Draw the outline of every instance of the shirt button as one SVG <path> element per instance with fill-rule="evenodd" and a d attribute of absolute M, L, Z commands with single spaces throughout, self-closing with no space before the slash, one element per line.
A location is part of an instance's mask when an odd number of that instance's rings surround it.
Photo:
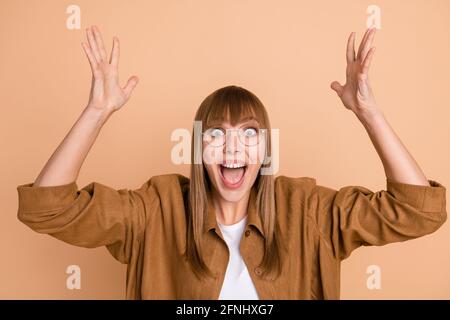
<path fill-rule="evenodd" d="M 251 231 L 250 230 L 246 230 L 245 235 L 247 237 L 249 237 L 251 233 Z"/>
<path fill-rule="evenodd" d="M 261 275 L 262 273 L 262 269 L 260 267 L 256 267 L 255 270 L 254 270 L 257 275 Z"/>

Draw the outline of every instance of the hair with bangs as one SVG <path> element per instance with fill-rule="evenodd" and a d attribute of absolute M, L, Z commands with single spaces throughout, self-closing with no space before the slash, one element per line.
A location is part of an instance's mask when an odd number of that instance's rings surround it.
<path fill-rule="evenodd" d="M 233 125 L 248 119 L 255 119 L 259 124 L 261 129 L 267 129 L 266 140 L 266 152 L 262 167 L 270 166 L 267 156 L 271 154 L 271 138 L 269 118 L 266 109 L 258 97 L 251 92 L 241 87 L 232 85 L 218 89 L 205 98 L 196 112 L 195 121 L 201 121 L 202 131 L 226 121 Z M 202 161 L 194 161 L 195 154 L 200 158 L 202 153 L 194 147 L 202 148 L 202 136 L 193 133 L 191 147 L 191 160 L 188 220 L 186 255 L 188 261 L 191 265 L 195 274 L 199 279 L 208 275 L 214 277 L 203 259 L 203 226 L 207 216 L 207 206 L 212 186 Z M 263 272 L 263 276 L 273 272 L 279 275 L 281 271 L 282 252 L 283 244 L 280 240 L 281 234 L 275 215 L 274 176 L 265 174 L 261 176 L 261 169 L 252 188 L 256 188 L 256 209 L 262 221 L 265 238 L 265 252 L 260 266 Z"/>

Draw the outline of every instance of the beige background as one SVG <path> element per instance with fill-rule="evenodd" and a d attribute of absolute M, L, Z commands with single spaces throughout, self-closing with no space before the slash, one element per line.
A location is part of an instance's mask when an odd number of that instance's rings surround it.
<path fill-rule="evenodd" d="M 125 266 L 114 260 L 105 248 L 89 249 L 74 247 L 47 236 L 33 232 L 17 220 L 17 185 L 34 181 L 45 163 L 85 107 L 90 85 L 90 69 L 80 44 L 85 38 L 84 28 L 97 23 L 110 49 L 113 34 L 121 39 L 120 73 L 122 81 L 135 73 L 141 80 L 130 102 L 107 123 L 85 162 L 77 182 L 80 188 L 94 180 L 116 188 L 136 188 L 153 175 L 172 172 L 188 174 L 188 165 L 176 166 L 170 162 L 170 151 L 175 143 L 170 141 L 170 133 L 176 128 L 191 128 L 194 112 L 205 97 L 215 89 L 231 84 L 243 86 L 256 94 L 268 108 L 273 128 L 279 128 L 281 138 L 280 175 L 315 177 L 320 184 L 336 188 L 346 185 L 362 185 L 374 190 L 385 189 L 385 177 L 382 165 L 363 127 L 352 113 L 344 108 L 329 86 L 333 80 L 344 81 L 346 40 L 351 31 L 357 31 L 357 45 L 366 27 L 367 7 L 374 3 L 381 8 L 381 27 L 373 44 L 377 47 L 370 73 L 377 100 L 389 121 L 429 178 L 450 186 L 449 110 L 450 92 L 450 0 L 383 1 L 208 1 L 84 1 L 0 0 L 0 56 L 1 146 L 0 298 L 123 299 L 125 292 Z M 433 234 L 409 242 L 357 249 L 342 265 L 341 299 L 450 299 L 450 222 Z M 82 290 L 66 290 L 66 267 L 72 264 L 80 265 L 82 273 Z M 368 290 L 366 268 L 373 264 L 380 266 L 382 274 L 382 290 Z M 72 3 L 81 7 L 81 30 L 68 30 L 66 9 Z"/>

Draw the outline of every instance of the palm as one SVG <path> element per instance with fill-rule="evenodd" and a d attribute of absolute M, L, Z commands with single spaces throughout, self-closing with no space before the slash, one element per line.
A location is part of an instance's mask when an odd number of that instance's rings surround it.
<path fill-rule="evenodd" d="M 82 43 L 85 52 L 88 58 L 92 72 L 92 79 L 91 90 L 89 100 L 89 106 L 103 110 L 108 113 L 114 112 L 123 106 L 127 102 L 130 97 L 132 92 L 138 81 L 136 76 L 130 77 L 125 86 L 120 86 L 118 76 L 119 44 L 117 37 L 114 37 L 111 55 L 109 61 L 108 60 L 101 35 L 97 27 L 87 28 L 87 33 L 88 43 Z"/>
<path fill-rule="evenodd" d="M 346 75 L 346 83 L 342 86 L 336 80 L 331 84 L 331 88 L 336 91 L 342 102 L 346 108 L 351 110 L 356 113 L 376 109 L 376 102 L 369 82 L 368 71 L 375 49 L 371 47 L 372 42 L 375 34 L 376 28 L 368 28 L 361 42 L 357 55 L 355 55 L 354 46 L 355 34 L 353 31 L 348 39 L 347 48 L 347 52 L 346 56 L 347 60 Z"/>

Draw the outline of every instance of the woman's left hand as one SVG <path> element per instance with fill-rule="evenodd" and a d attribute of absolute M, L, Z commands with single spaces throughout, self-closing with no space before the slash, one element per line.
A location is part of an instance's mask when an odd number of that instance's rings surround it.
<path fill-rule="evenodd" d="M 355 58 L 355 32 L 351 33 L 348 39 L 346 56 L 347 60 L 346 75 L 346 82 L 343 86 L 338 82 L 334 80 L 331 84 L 331 88 L 337 93 L 345 107 L 353 111 L 357 116 L 378 111 L 378 108 L 369 82 L 368 73 L 369 67 L 376 47 L 371 47 L 375 35 L 376 27 L 367 29 L 359 47 L 357 56 Z"/>

